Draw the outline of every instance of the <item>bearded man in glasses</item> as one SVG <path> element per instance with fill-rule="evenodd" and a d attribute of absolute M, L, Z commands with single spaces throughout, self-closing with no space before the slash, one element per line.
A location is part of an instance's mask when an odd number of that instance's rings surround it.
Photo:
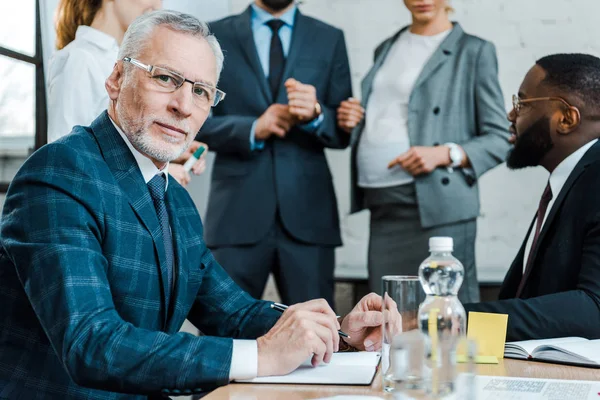
<path fill-rule="evenodd" d="M 528 73 L 521 85 L 518 95 L 513 97 L 513 108 L 508 116 L 514 146 L 507 159 L 508 167 L 514 169 L 541 165 L 551 174 L 528 233 L 502 285 L 499 301 L 464 305 L 467 311 L 509 314 L 507 341 L 577 336 L 593 339 L 600 338 L 600 142 L 600 59 L 591 55 L 577 54 L 555 54 L 540 59 Z"/>
<path fill-rule="evenodd" d="M 289 306 L 281 315 L 268 302 L 253 299 L 232 281 L 205 246 L 201 219 L 188 192 L 167 174 L 169 163 L 185 151 L 206 119 L 211 108 L 225 97 L 216 87 L 224 57 L 216 38 L 210 34 L 207 25 L 188 15 L 164 10 L 143 15 L 131 24 L 123 40 L 118 61 L 106 83 L 111 105 L 88 127 L 75 126 L 73 133 L 41 148 L 31 156 L 17 174 L 8 191 L 0 223 L 0 399 L 136 399 L 203 392 L 234 379 L 288 373 L 312 357 L 312 363 L 328 362 L 340 347 L 374 348 L 380 341 L 381 297 L 368 295 L 340 324 L 324 299 Z M 198 337 L 179 331 L 186 317 L 206 335 Z M 340 327 L 351 336 L 343 343 L 337 333 Z"/>

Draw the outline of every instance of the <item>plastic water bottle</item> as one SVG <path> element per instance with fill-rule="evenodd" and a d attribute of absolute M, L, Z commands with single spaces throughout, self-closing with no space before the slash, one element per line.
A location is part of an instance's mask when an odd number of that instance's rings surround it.
<path fill-rule="evenodd" d="M 466 335 L 466 314 L 463 306 L 457 296 L 464 277 L 464 268 L 460 261 L 452 255 L 453 247 L 453 239 L 449 237 L 432 237 L 429 241 L 430 256 L 422 262 L 419 268 L 419 278 L 426 296 L 425 301 L 420 305 L 418 315 L 420 329 L 426 336 L 430 344 L 430 353 L 428 357 L 428 363 L 431 370 L 431 374 L 429 386 L 431 395 L 438 398 L 455 392 L 456 362 L 456 347 L 459 339 Z"/>

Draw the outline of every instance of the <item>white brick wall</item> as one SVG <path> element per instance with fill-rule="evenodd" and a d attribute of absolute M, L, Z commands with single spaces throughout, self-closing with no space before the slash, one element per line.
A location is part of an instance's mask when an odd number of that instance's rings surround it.
<path fill-rule="evenodd" d="M 500 69 L 500 79 L 508 111 L 511 93 L 516 92 L 523 77 L 538 57 L 555 52 L 586 52 L 600 55 L 600 45 L 596 43 L 600 35 L 600 25 L 597 21 L 600 5 L 599 0 L 450 0 L 456 11 L 453 18 L 461 23 L 465 30 L 494 42 L 497 47 Z M 535 210 L 539 196 L 543 189 L 547 173 L 540 169 L 513 172 L 500 167 L 487 174 L 481 181 L 483 210 L 480 220 L 477 247 L 478 265 L 482 268 L 507 268 L 518 248 Z M 355 93 L 358 97 L 359 82 L 372 64 L 372 53 L 375 46 L 408 22 L 410 17 L 401 0 L 305 0 L 301 8 L 303 12 L 339 27 L 345 32 L 351 65 Z M 366 264 L 366 250 L 368 231 L 368 213 L 348 217 L 349 201 L 348 152 L 332 151 L 328 154 L 335 178 L 335 183 L 343 219 L 345 246 L 338 254 L 338 264 L 362 267 Z M 202 19 L 218 18 L 230 12 L 237 13 L 246 8 L 251 0 L 203 0 L 199 2 L 184 0 L 165 0 L 165 6 L 189 11 Z M 203 214 L 209 187 L 209 173 L 194 179 L 189 189 Z"/>
<path fill-rule="evenodd" d="M 456 11 L 452 18 L 460 23 L 467 32 L 480 36 L 496 44 L 500 69 L 500 80 L 508 111 L 511 95 L 516 92 L 524 75 L 538 57 L 557 52 L 585 52 L 599 55 L 600 25 L 597 18 L 600 8 L 599 0 L 452 0 L 452 4 Z M 516 254 L 536 208 L 548 174 L 540 168 L 521 171 L 509 171 L 502 165 L 484 176 L 481 182 L 483 208 L 479 224 L 477 244 L 477 261 L 480 269 L 506 269 Z M 352 72 L 355 94 L 359 96 L 359 82 L 372 64 L 372 52 L 377 44 L 411 20 L 401 0 L 305 0 L 301 6 L 303 12 L 341 28 L 345 32 Z M 345 246 L 338 255 L 338 264 L 365 264 L 368 232 L 368 217 L 366 213 L 348 217 L 349 152 L 332 151 L 328 154 L 334 173 L 337 192 L 343 219 Z M 240 12 L 249 4 L 249 0 L 230 0 L 231 12 Z"/>

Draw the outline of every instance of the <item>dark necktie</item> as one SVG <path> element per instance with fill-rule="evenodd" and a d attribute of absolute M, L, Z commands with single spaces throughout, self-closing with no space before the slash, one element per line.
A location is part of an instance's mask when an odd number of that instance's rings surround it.
<path fill-rule="evenodd" d="M 148 183 L 148 187 L 150 192 L 161 228 L 164 248 L 166 257 L 168 273 L 168 288 L 165 296 L 167 304 L 169 304 L 169 300 L 170 292 L 172 289 L 174 269 L 174 255 L 172 238 L 169 221 L 169 217 L 165 201 L 166 189 L 166 179 L 163 174 L 157 174 Z"/>
<path fill-rule="evenodd" d="M 532 267 L 533 257 L 534 251 L 537 245 L 537 244 L 548 206 L 553 197 L 553 196 L 549 181 L 546 187 L 540 200 L 536 220 L 536 224 L 535 231 L 530 250 L 528 256 L 525 270 L 518 289 L 517 293 L 517 297 L 521 294 L 525 282 L 525 278 L 528 272 Z"/>
<path fill-rule="evenodd" d="M 278 19 L 274 19 L 265 23 L 272 29 L 272 35 L 270 47 L 269 70 L 269 75 L 268 79 L 274 102 L 275 102 L 281 81 L 285 63 L 283 48 L 279 35 L 279 30 L 285 23 Z"/>

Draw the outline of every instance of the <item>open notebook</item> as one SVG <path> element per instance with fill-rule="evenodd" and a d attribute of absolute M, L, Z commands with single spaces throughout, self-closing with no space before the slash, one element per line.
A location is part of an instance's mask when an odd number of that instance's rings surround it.
<path fill-rule="evenodd" d="M 574 364 L 583 366 L 600 368 L 600 340 L 590 340 L 578 337 L 563 338 L 510 342 L 506 343 L 504 356 L 507 358 L 528 359 L 559 363 Z"/>
<path fill-rule="evenodd" d="M 375 375 L 380 358 L 380 354 L 375 352 L 350 352 L 348 353 L 334 353 L 329 364 L 322 364 L 316 367 L 312 367 L 310 359 L 303 363 L 299 368 L 287 375 L 281 376 L 276 376 L 260 377 L 249 380 L 241 380 L 236 382 L 255 383 L 282 383 L 305 384 L 359 385 L 370 385 Z"/>

